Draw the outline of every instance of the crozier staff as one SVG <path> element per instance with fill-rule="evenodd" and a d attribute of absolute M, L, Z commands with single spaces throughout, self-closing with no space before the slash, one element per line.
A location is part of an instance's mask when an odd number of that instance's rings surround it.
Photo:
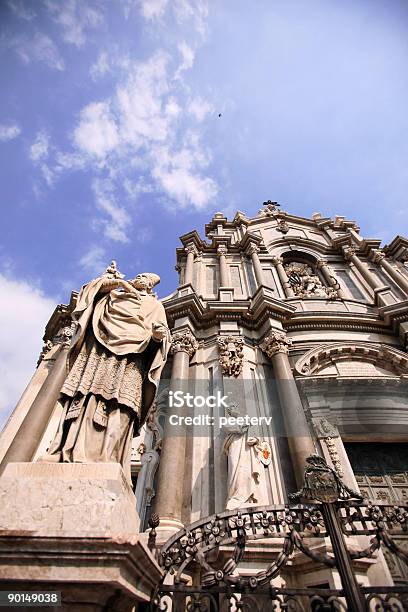
<path fill-rule="evenodd" d="M 164 308 L 152 291 L 153 287 L 160 282 L 160 277 L 152 273 L 139 274 L 133 281 L 124 281 L 113 262 L 104 275 L 82 287 L 72 316 L 77 325 L 68 356 L 70 369 L 61 391 L 59 401 L 62 405 L 62 417 L 56 436 L 47 453 L 40 461 L 49 462 L 121 462 L 130 483 L 130 458 L 132 439 L 138 432 L 154 399 L 162 370 L 166 361 L 170 337 Z"/>

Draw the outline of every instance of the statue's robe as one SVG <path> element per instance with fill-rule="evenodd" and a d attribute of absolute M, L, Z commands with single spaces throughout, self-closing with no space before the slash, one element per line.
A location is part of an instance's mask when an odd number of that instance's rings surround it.
<path fill-rule="evenodd" d="M 228 457 L 228 486 L 226 508 L 228 510 L 245 507 L 251 505 L 264 505 L 268 504 L 264 468 L 257 455 L 257 446 L 259 443 L 259 438 L 249 436 L 247 426 L 238 427 L 226 427 L 225 429 L 229 432 L 224 441 L 223 446 L 223 451 Z"/>
<path fill-rule="evenodd" d="M 164 307 L 153 294 L 137 294 L 115 290 L 103 296 L 100 292 L 107 278 L 101 278 L 90 282 L 81 289 L 76 307 L 72 315 L 77 327 L 68 355 L 69 372 L 62 388 L 59 401 L 62 405 L 62 416 L 59 428 L 52 444 L 42 461 L 69 462 L 120 462 L 130 482 L 130 458 L 132 439 L 138 432 L 154 399 L 169 347 L 169 335 Z M 152 337 L 152 325 L 165 327 L 166 336 L 162 342 L 155 342 Z"/>

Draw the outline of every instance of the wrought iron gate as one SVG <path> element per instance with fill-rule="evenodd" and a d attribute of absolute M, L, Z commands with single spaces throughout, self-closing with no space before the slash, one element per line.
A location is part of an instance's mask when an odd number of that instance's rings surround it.
<path fill-rule="evenodd" d="M 408 585 L 376 587 L 366 587 L 358 584 L 352 561 L 372 557 L 382 545 L 408 565 L 408 554 L 395 543 L 393 536 L 408 533 L 408 505 L 373 504 L 364 500 L 342 483 L 335 471 L 328 467 L 320 457 L 312 456 L 305 474 L 305 485 L 301 492 L 292 496 L 292 503 L 282 506 L 250 507 L 237 511 L 229 511 L 195 522 L 169 539 L 159 553 L 159 561 L 165 571 L 165 577 L 153 597 L 152 607 L 155 611 L 162 610 L 214 612 L 229 610 L 261 611 L 266 610 L 310 610 L 318 612 L 333 610 L 379 610 L 399 611 L 408 610 Z M 338 571 L 343 588 L 334 589 L 321 585 L 310 588 L 276 588 L 273 581 L 285 570 L 296 555 L 301 553 L 313 561 L 317 569 L 326 567 Z M 280 548 L 265 570 L 249 575 L 239 571 L 239 566 L 252 544 L 261 540 L 267 540 Z M 368 536 L 369 542 L 365 548 L 358 548 L 358 536 Z M 320 500 L 316 503 L 295 503 L 299 500 Z M 352 546 L 349 539 L 355 536 Z"/>

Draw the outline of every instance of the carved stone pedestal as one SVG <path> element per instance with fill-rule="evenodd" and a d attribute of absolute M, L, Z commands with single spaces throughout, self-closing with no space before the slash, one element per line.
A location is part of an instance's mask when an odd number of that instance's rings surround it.
<path fill-rule="evenodd" d="M 162 572 L 146 545 L 147 535 L 138 533 L 138 518 L 135 508 L 135 499 L 119 464 L 70 464 L 10 463 L 0 481 L 0 589 L 57 591 L 62 593 L 62 610 L 89 611 L 109 610 L 130 611 L 140 602 L 148 602 L 154 588 L 160 579 Z"/>

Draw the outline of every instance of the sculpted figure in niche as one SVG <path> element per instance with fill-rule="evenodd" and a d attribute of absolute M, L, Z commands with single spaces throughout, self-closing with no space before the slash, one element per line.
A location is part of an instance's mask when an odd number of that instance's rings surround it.
<path fill-rule="evenodd" d="M 154 399 L 169 347 L 169 334 L 164 308 L 151 290 L 160 280 L 159 276 L 151 273 L 140 274 L 131 281 L 125 281 L 113 262 L 104 274 L 82 287 L 72 318 L 77 324 L 68 354 L 69 372 L 62 388 L 59 400 L 62 410 L 60 426 L 47 453 L 40 461 L 51 462 L 120 462 L 130 483 L 130 458 L 132 439 L 138 432 Z"/>
<path fill-rule="evenodd" d="M 265 468 L 259 459 L 260 445 L 260 439 L 255 436 L 251 436 L 248 425 L 223 427 L 228 433 L 223 444 L 223 452 L 228 456 L 228 486 L 226 510 L 252 505 L 268 505 L 265 478 Z M 230 417 L 237 417 L 242 416 L 235 402 L 226 410 Z"/>

